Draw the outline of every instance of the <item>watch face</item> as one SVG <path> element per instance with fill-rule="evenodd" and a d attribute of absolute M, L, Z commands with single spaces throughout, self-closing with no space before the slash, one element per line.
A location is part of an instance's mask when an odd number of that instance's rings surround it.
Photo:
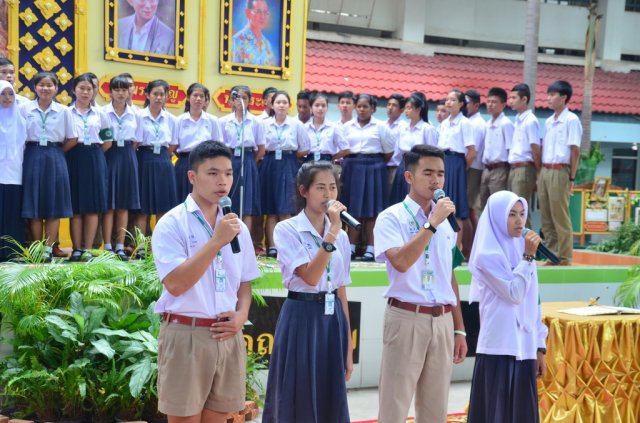
<path fill-rule="evenodd" d="M 327 242 L 323 242 L 322 245 L 325 251 L 330 252 L 332 252 L 336 250 L 336 248 L 334 245 Z"/>

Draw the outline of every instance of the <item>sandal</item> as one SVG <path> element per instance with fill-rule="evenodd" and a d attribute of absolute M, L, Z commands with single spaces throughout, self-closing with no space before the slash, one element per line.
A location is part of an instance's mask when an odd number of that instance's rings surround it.
<path fill-rule="evenodd" d="M 73 262 L 77 262 L 81 261 L 83 253 L 82 250 L 74 249 L 72 252 L 71 256 L 69 257 L 69 261 Z"/>
<path fill-rule="evenodd" d="M 114 253 L 119 259 L 123 261 L 127 261 L 128 259 L 128 257 L 126 253 L 123 249 L 117 249 L 119 250 L 115 250 Z"/>
<path fill-rule="evenodd" d="M 363 254 L 362 258 L 362 262 L 363 261 L 371 262 L 376 260 L 375 259 L 374 253 L 370 252 L 371 251 L 367 251 Z"/>
<path fill-rule="evenodd" d="M 277 249 L 274 247 L 270 247 L 268 250 L 267 256 L 273 258 L 277 258 Z"/>

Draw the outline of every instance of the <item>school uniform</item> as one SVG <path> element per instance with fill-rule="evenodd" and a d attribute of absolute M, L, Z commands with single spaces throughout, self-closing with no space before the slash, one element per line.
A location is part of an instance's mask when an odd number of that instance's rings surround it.
<path fill-rule="evenodd" d="M 373 117 L 363 128 L 355 118 L 343 125 L 344 136 L 349 143 L 350 153 L 344 160 L 341 178 L 342 185 L 341 200 L 348 208 L 352 216 L 363 218 L 374 218 L 384 209 L 387 197 L 387 176 L 384 155 L 394 152 L 393 140 L 385 123 Z"/>
<path fill-rule="evenodd" d="M 509 191 L 501 191 L 490 197 L 485 210 L 480 218 L 469 263 L 469 269 L 472 273 L 469 300 L 479 302 L 480 326 L 471 391 L 468 421 L 504 423 L 515 422 L 535 423 L 539 422 L 536 373 L 537 367 L 537 348 L 544 348 L 548 329 L 542 322 L 536 264 L 523 259 L 525 241 L 523 237 L 509 237 L 507 230 L 509 212 L 518 200 L 527 208 L 526 200 Z"/>
<path fill-rule="evenodd" d="M 38 104 L 37 99 L 23 106 L 27 122 L 27 138 L 23 166 L 23 194 L 22 217 L 29 219 L 65 218 L 73 216 L 68 170 L 62 146 L 66 140 L 78 137 L 71 112 L 68 108 L 54 101 L 46 111 L 42 110 Z"/>
<path fill-rule="evenodd" d="M 481 211 L 480 202 L 480 190 L 482 174 L 484 167 L 482 161 L 482 157 L 484 149 L 484 141 L 486 129 L 486 122 L 478 112 L 468 117 L 473 129 L 474 138 L 474 142 L 476 150 L 476 156 L 467 171 L 467 193 L 468 205 L 470 209 L 475 209 L 478 215 Z"/>
<path fill-rule="evenodd" d="M 342 131 L 336 123 L 325 120 L 318 129 L 316 128 L 312 118 L 305 126 L 310 142 L 310 149 L 309 153 L 305 159 L 305 162 L 312 161 L 325 161 L 332 162 L 332 157 L 340 152 L 349 148 L 348 143 L 344 137 Z"/>
<path fill-rule="evenodd" d="M 0 107 L 0 169 L 3 169 L 0 173 L 0 262 L 10 258 L 14 246 L 2 237 L 10 237 L 19 243 L 24 243 L 24 222 L 21 216 L 22 206 L 22 172 L 24 148 L 27 135 L 26 122 L 23 113 L 16 101 L 10 108 Z M 12 85 L 6 81 L 0 81 L 0 94 L 7 88 L 13 89 Z"/>
<path fill-rule="evenodd" d="M 155 120 L 151 115 L 149 109 L 145 108 L 139 113 L 140 123 L 136 132 L 136 141 L 140 143 L 137 153 L 139 172 L 139 182 L 141 213 L 146 214 L 158 214 L 167 212 L 178 203 L 174 169 L 167 150 L 170 145 L 175 145 L 179 142 L 172 137 L 175 130 L 175 117 L 163 109 Z"/>
<path fill-rule="evenodd" d="M 496 192 L 501 191 L 506 189 L 508 176 L 510 168 L 508 162 L 508 153 L 510 149 L 514 131 L 514 125 L 502 112 L 496 119 L 490 118 L 486 123 L 484 149 L 482 157 L 484 168 L 482 173 L 480 195 L 481 209 L 484 209 L 489 196 Z"/>
<path fill-rule="evenodd" d="M 159 411 L 168 415 L 189 416 L 200 413 L 203 408 L 231 412 L 243 409 L 245 398 L 245 383 L 246 351 L 241 330 L 231 339 L 220 341 L 211 339 L 210 325 L 220 313 L 236 310 L 240 284 L 260 277 L 251 239 L 247 227 L 241 222 L 241 231 L 238 236 L 241 252 L 234 255 L 229 244 L 225 245 L 195 285 L 179 296 L 174 296 L 164 287 L 154 311 L 163 316 L 158 343 L 158 383 Z M 161 281 L 169 274 L 199 251 L 215 233 L 216 227 L 211 227 L 190 194 L 184 202 L 171 209 L 157 222 L 152 240 L 155 264 Z M 216 224 L 224 216 L 219 206 Z"/>
<path fill-rule="evenodd" d="M 294 271 L 300 266 L 310 262 L 317 252 L 330 227 L 329 219 L 325 216 L 325 231 L 321 236 L 313 226 L 303 210 L 298 215 L 277 224 L 274 230 L 274 240 L 278 253 L 278 263 L 282 270 L 283 284 L 290 292 L 281 309 L 276 328 L 273 351 L 270 360 L 265 403 L 262 419 L 264 423 L 325 422 L 346 423 L 350 422 L 347 401 L 345 375 L 348 349 L 349 325 L 336 291 L 340 287 L 350 284 L 350 245 L 346 233 L 340 229 L 335 245 L 336 249 L 331 255 L 330 262 L 316 287 L 309 285 Z M 332 314 L 327 314 L 326 293 L 336 295 Z"/>
<path fill-rule="evenodd" d="M 390 284 L 384 294 L 388 304 L 385 313 L 379 393 L 379 422 L 398 422 L 406 420 L 406 414 L 415 393 L 416 414 L 422 422 L 446 422 L 448 396 L 453 360 L 454 332 L 452 308 L 457 306 L 457 299 L 452 287 L 453 252 L 456 247 L 456 234 L 446 220 L 438 225 L 423 255 L 405 272 L 400 272 L 393 267 L 386 254 L 389 249 L 402 247 L 421 231 L 428 217 L 417 203 L 408 196 L 403 201 L 384 210 L 377 218 L 374 229 L 375 260 L 385 262 Z"/>
<path fill-rule="evenodd" d="M 387 171 L 387 192 L 389 196 L 393 188 L 393 185 L 398 166 L 402 161 L 402 153 L 397 147 L 400 131 L 409 125 L 406 121 L 399 117 L 393 122 L 386 121 L 385 123 L 393 139 L 394 152 L 390 160 L 386 163 Z M 393 204 L 390 201 L 389 204 Z"/>
<path fill-rule="evenodd" d="M 215 141 L 221 141 L 220 125 L 218 118 L 206 112 L 202 112 L 201 117 L 196 121 L 192 118 L 190 112 L 185 112 L 176 119 L 175 130 L 173 135 L 173 139 L 178 141 L 177 155 L 178 159 L 175 165 L 175 174 L 177 194 L 178 201 L 183 201 L 192 190 L 192 186 L 188 179 L 187 173 L 190 168 L 189 163 L 189 153 L 201 142 L 210 140 Z"/>
<path fill-rule="evenodd" d="M 230 195 L 232 202 L 232 211 L 240 216 L 240 202 L 241 164 L 244 163 L 243 215 L 256 216 L 262 215 L 260 184 L 260 178 L 255 157 L 255 152 L 259 146 L 265 144 L 264 135 L 264 128 L 261 121 L 249 113 L 245 113 L 245 118 L 242 124 L 237 120 L 234 112 L 221 118 L 220 121 L 223 143 L 233 151 L 232 166 L 233 164 L 234 179 Z M 244 161 L 242 157 L 244 148 Z"/>
<path fill-rule="evenodd" d="M 31 101 L 30 99 L 26 97 L 16 93 L 15 96 L 15 101 L 17 106 L 22 107 Z"/>
<path fill-rule="evenodd" d="M 398 135 L 398 141 L 395 148 L 394 157 L 400 157 L 397 167 L 397 171 L 392 182 L 390 195 L 388 203 L 390 205 L 395 204 L 402 201 L 409 192 L 409 186 L 406 181 L 405 176 L 404 154 L 411 150 L 412 146 L 422 144 L 426 145 L 437 146 L 437 134 L 435 128 L 427 122 L 419 120 L 413 128 L 409 124 L 401 129 Z"/>
<path fill-rule="evenodd" d="M 108 117 L 102 112 L 90 107 L 88 111 L 82 113 L 74 105 L 70 108 L 76 132 L 78 136 L 78 144 L 66 153 L 66 158 L 69 175 L 73 215 L 92 213 L 104 213 L 107 209 L 108 181 L 107 163 L 102 148 L 103 141 L 100 137 L 99 132 L 112 126 Z"/>
<path fill-rule="evenodd" d="M 266 155 L 259 170 L 263 214 L 270 215 L 292 215 L 296 210 L 294 201 L 296 188 L 295 183 L 296 175 L 300 165 L 295 153 L 299 151 L 310 151 L 310 141 L 304 126 L 298 119 L 287 116 L 282 125 L 277 124 L 274 116 L 263 122 L 264 127 Z"/>
<path fill-rule="evenodd" d="M 456 209 L 456 218 L 465 220 L 469 217 L 469 209 L 467 193 L 467 189 L 466 162 L 465 157 L 467 148 L 475 145 L 473 127 L 467 118 L 460 112 L 453 120 L 450 116 L 442 122 L 439 128 L 438 148 L 444 151 L 445 155 L 445 179 L 444 190 L 449 198 L 455 203 Z"/>

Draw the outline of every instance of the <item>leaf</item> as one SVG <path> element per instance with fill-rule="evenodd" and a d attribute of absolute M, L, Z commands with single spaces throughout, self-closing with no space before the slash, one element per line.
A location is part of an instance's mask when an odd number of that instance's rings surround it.
<path fill-rule="evenodd" d="M 113 358 L 115 354 L 115 351 L 107 341 L 103 339 L 99 339 L 101 340 L 91 341 L 91 343 L 96 350 L 101 354 L 105 356 L 109 359 Z"/>
<path fill-rule="evenodd" d="M 145 359 L 129 367 L 125 370 L 131 371 L 131 378 L 129 383 L 129 387 L 131 395 L 135 398 L 139 396 L 142 390 L 145 385 L 149 380 L 154 366 L 157 373 L 157 366 L 152 365 L 151 361 L 149 359 Z"/>

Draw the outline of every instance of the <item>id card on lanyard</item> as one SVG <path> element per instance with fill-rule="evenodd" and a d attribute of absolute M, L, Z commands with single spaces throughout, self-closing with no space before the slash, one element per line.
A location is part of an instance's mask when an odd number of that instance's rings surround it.
<path fill-rule="evenodd" d="M 333 288 L 331 275 L 331 271 L 332 253 L 330 253 L 329 261 L 326 267 L 327 281 L 327 293 L 325 293 L 325 306 L 324 315 L 333 315 L 335 312 L 335 294 L 333 294 Z M 314 242 L 319 249 L 321 248 L 321 243 L 312 233 L 311 236 L 313 238 Z"/>
<path fill-rule="evenodd" d="M 119 118 L 114 111 L 114 115 L 118 125 L 118 132 L 116 142 L 117 147 L 124 147 L 125 145 L 125 140 L 123 134 L 123 123 L 125 119 L 124 113 L 122 118 Z"/>
<path fill-rule="evenodd" d="M 215 261 L 216 265 L 214 273 L 215 285 L 215 292 L 225 292 L 226 288 L 226 272 L 223 266 L 223 259 L 221 249 L 217 253 Z M 193 211 L 192 213 L 196 218 L 209 237 L 209 238 L 213 238 L 213 233 L 210 226 L 206 223 L 204 219 L 199 215 L 197 211 Z M 187 208 L 186 201 L 184 204 L 185 209 Z"/>
<path fill-rule="evenodd" d="M 278 144 L 275 153 L 275 159 L 278 160 L 282 160 L 282 154 L 283 134 L 285 129 L 284 124 L 280 127 L 276 126 L 276 133 Z"/>
<path fill-rule="evenodd" d="M 314 132 L 316 139 L 316 151 L 314 151 L 314 161 L 319 161 L 321 157 L 321 141 L 322 129 L 324 128 L 320 128 L 317 132 L 314 128 Z"/>
<path fill-rule="evenodd" d="M 39 138 L 39 145 L 43 147 L 47 147 L 48 143 L 46 124 L 50 111 L 48 111 L 44 113 L 39 110 L 38 109 L 39 116 L 40 114 L 41 124 L 41 132 Z"/>
<path fill-rule="evenodd" d="M 423 291 L 432 291 L 434 287 L 434 273 L 430 268 L 429 243 L 425 247 L 423 255 L 424 259 L 424 264 L 426 269 L 421 272 L 421 287 Z M 418 222 L 415 215 L 411 210 L 407 204 L 403 201 L 403 205 L 405 209 L 409 215 L 412 219 L 415 226 L 416 235 L 422 226 Z"/>
<path fill-rule="evenodd" d="M 236 140 L 236 145 L 234 149 L 234 156 L 237 157 L 241 157 L 243 145 L 242 144 L 243 140 L 242 140 L 244 133 L 244 122 L 243 122 L 239 125 L 235 125 L 235 128 L 237 136 Z"/>
<path fill-rule="evenodd" d="M 162 141 L 160 139 L 161 132 L 160 127 L 160 122 L 156 121 L 152 119 L 151 121 L 154 129 L 154 133 L 153 150 L 153 154 L 160 154 L 162 145 Z"/>

